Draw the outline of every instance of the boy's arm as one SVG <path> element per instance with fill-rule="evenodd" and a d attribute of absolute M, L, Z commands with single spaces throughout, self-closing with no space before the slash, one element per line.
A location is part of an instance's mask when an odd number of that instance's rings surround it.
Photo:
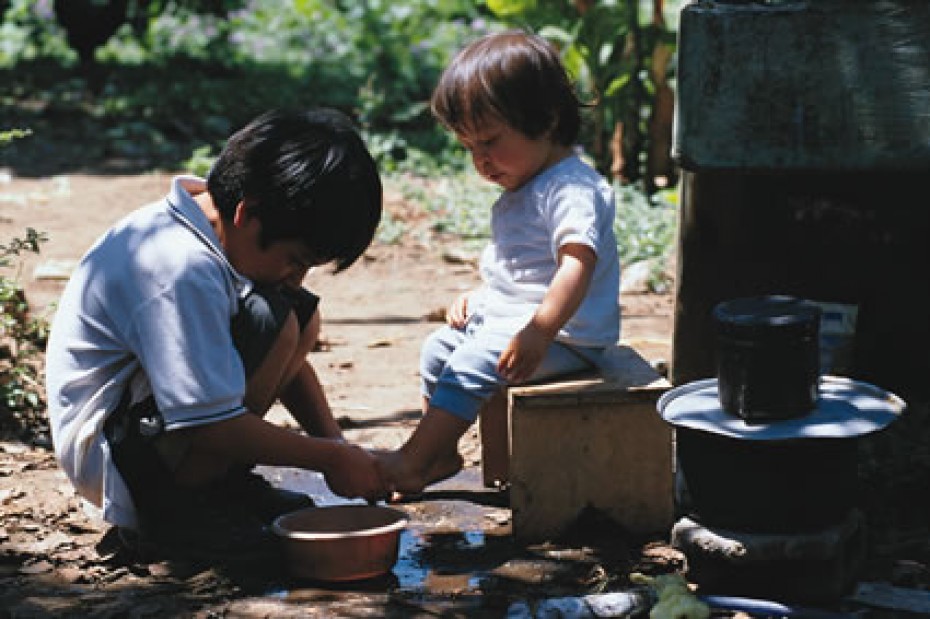
<path fill-rule="evenodd" d="M 598 257 L 590 246 L 571 242 L 559 248 L 559 267 L 542 302 L 529 322 L 510 342 L 499 359 L 498 370 L 509 382 L 522 382 L 530 377 L 543 359 L 547 348 L 562 327 L 577 310 L 586 295 Z"/>
<path fill-rule="evenodd" d="M 300 426 L 311 436 L 343 440 L 343 433 L 334 418 L 323 388 L 315 371 L 309 362 L 304 362 L 289 385 L 284 389 L 280 397 L 281 401 Z"/>
<path fill-rule="evenodd" d="M 294 467 L 322 472 L 331 490 L 339 495 L 350 498 L 361 497 L 368 499 L 384 498 L 387 494 L 377 462 L 373 455 L 360 447 L 342 441 L 308 436 L 276 425 L 253 414 L 246 413 L 233 418 L 187 430 L 190 434 L 195 449 L 214 454 L 218 458 L 242 463 Z"/>

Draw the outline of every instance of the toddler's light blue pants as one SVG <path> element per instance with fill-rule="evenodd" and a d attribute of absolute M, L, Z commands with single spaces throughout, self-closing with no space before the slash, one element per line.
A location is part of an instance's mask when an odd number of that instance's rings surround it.
<path fill-rule="evenodd" d="M 497 332 L 482 327 L 479 321 L 470 321 L 464 329 L 456 329 L 446 325 L 429 335 L 422 346 L 420 368 L 422 394 L 429 399 L 430 404 L 470 422 L 474 422 L 483 403 L 508 382 L 497 372 L 498 360 L 514 334 Z M 600 347 L 581 347 L 554 342 L 529 382 L 536 382 L 596 367 L 604 349 Z"/>

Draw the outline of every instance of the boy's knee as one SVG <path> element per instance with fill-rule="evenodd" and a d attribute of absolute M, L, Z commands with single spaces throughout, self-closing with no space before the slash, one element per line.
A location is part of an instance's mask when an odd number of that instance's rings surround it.
<path fill-rule="evenodd" d="M 312 325 L 314 318 L 318 318 L 318 311 L 319 297 L 302 287 L 295 288 L 283 288 L 278 292 L 288 304 L 289 308 L 293 311 L 301 331 L 305 331 L 308 327 Z M 317 319 L 317 329 L 319 329 L 319 323 Z"/>
<path fill-rule="evenodd" d="M 283 344 L 282 340 L 290 340 L 295 351 L 301 338 L 301 329 L 307 326 L 312 326 L 318 298 L 308 291 L 297 292 L 257 287 L 240 303 L 240 311 L 233 320 L 231 328 L 233 340 L 242 360 L 246 376 L 251 376 L 262 364 L 273 347 L 279 347 Z M 318 323 L 316 327 L 318 333 L 319 327 Z"/>
<path fill-rule="evenodd" d="M 299 352 L 305 355 L 314 349 L 319 339 L 321 330 L 322 318 L 318 309 L 310 318 L 305 325 L 299 325 L 299 318 L 296 322 L 300 328 L 299 335 Z"/>
<path fill-rule="evenodd" d="M 296 350 L 301 337 L 300 329 L 297 321 L 293 313 L 288 313 L 284 318 L 281 326 L 269 350 L 269 355 L 273 351 L 278 353 L 282 352 L 287 353 Z"/>

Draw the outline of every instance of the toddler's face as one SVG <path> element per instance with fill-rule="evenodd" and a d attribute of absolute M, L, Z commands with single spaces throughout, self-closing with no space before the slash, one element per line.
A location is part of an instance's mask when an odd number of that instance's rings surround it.
<path fill-rule="evenodd" d="M 529 138 L 499 119 L 487 119 L 467 134 L 457 134 L 458 141 L 470 152 L 474 166 L 482 177 L 510 191 L 517 189 L 537 174 L 568 154 L 569 148 L 553 142 L 548 133 L 536 139 Z"/>

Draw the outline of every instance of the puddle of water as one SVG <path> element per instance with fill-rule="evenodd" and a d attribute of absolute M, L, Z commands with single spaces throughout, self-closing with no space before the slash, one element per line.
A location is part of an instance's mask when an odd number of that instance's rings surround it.
<path fill-rule="evenodd" d="M 325 586 L 331 588 L 354 587 L 370 591 L 381 585 L 383 591 L 400 589 L 406 594 L 460 594 L 467 591 L 476 592 L 490 565 L 482 557 L 487 551 L 484 531 L 470 527 L 481 520 L 480 507 L 462 500 L 452 501 L 443 500 L 415 505 L 396 505 L 410 515 L 411 521 L 400 537 L 398 559 L 390 575 L 369 581 Z M 308 494 L 318 506 L 346 504 L 365 504 L 361 499 L 349 500 L 334 494 L 328 487 L 320 473 L 298 469 L 270 467 L 258 467 L 258 471 L 276 486 Z M 292 593 L 284 586 L 273 588 L 266 592 L 269 597 L 290 598 Z M 466 473 L 462 479 L 468 484 L 472 475 Z"/>
<path fill-rule="evenodd" d="M 269 599 L 291 604 L 342 604 L 348 616 L 384 616 L 388 608 L 391 616 L 423 615 L 493 617 L 505 616 L 514 601 L 532 603 L 551 598 L 578 596 L 616 584 L 631 562 L 626 533 L 596 517 L 580 518 L 563 541 L 526 547 L 517 544 L 510 533 L 510 510 L 505 494 L 483 488 L 479 469 L 468 468 L 451 479 L 431 487 L 421 498 L 392 506 L 406 512 L 411 520 L 400 536 L 398 558 L 390 573 L 374 579 L 341 583 L 329 583 L 281 578 L 278 582 L 265 582 L 261 593 Z M 277 486 L 306 493 L 320 506 L 354 503 L 364 504 L 364 500 L 348 500 L 331 493 L 321 474 L 297 469 L 262 467 L 258 470 Z"/>
<path fill-rule="evenodd" d="M 366 503 L 361 499 L 346 499 L 335 494 L 330 490 L 321 473 L 299 469 L 260 466 L 254 469 L 276 486 L 285 489 L 304 493 L 310 496 L 316 505 L 320 506 L 335 505 L 351 503 Z"/>
<path fill-rule="evenodd" d="M 580 539 L 561 544 L 544 544 L 537 547 L 518 546 L 510 533 L 510 511 L 505 494 L 483 488 L 479 470 L 471 468 L 432 488 L 418 499 L 392 506 L 408 513 L 410 523 L 400 536 L 398 558 L 390 573 L 374 579 L 341 583 L 329 583 L 294 580 L 266 583 L 263 596 L 289 604 L 343 604 L 349 616 L 384 616 L 388 608 L 391 616 L 422 615 L 492 617 L 505 616 L 514 601 L 529 603 L 555 597 L 579 596 L 617 580 L 608 571 L 623 570 L 627 559 L 623 531 L 607 528 L 598 520 L 579 522 Z M 361 500 L 347 500 L 332 493 L 320 474 L 299 469 L 258 469 L 276 486 L 308 493 L 318 506 L 365 502 Z"/>
<path fill-rule="evenodd" d="M 456 593 L 466 590 L 478 589 L 481 573 L 476 570 L 461 571 L 461 565 L 444 565 L 440 562 L 430 561 L 430 557 L 437 554 L 431 551 L 434 537 L 408 529 L 401 535 L 398 561 L 392 571 L 398 579 L 398 587 L 406 591 L 420 591 L 434 593 Z M 484 534 L 479 531 L 467 531 L 462 533 L 458 541 L 453 542 L 448 552 L 464 549 L 470 551 L 479 550 L 484 547 Z"/>

